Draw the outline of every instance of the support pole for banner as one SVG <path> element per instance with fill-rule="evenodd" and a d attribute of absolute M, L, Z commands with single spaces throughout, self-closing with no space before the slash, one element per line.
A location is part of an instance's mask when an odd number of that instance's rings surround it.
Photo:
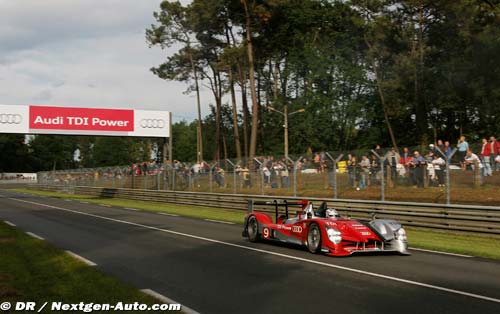
<path fill-rule="evenodd" d="M 169 144 L 169 149 L 168 147 L 169 153 L 169 159 L 172 164 L 173 162 L 173 142 L 172 125 L 172 114 L 170 111 L 169 116 L 169 138 L 168 136 Z"/>
<path fill-rule="evenodd" d="M 372 153 L 379 159 L 381 171 L 382 178 L 381 179 L 381 201 L 385 201 L 385 177 L 384 172 L 385 162 L 385 158 L 380 156 L 375 150 L 371 150 Z"/>
<path fill-rule="evenodd" d="M 337 158 L 333 158 L 327 151 L 326 153 L 327 157 L 332 161 L 333 165 L 333 185 L 334 195 L 334 199 L 337 199 L 338 195 L 337 186 L 337 164 L 343 156 L 343 154 L 340 154 Z"/>

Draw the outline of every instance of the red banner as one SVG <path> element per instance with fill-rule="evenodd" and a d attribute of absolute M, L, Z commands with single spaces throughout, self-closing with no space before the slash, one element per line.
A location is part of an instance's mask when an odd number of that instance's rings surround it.
<path fill-rule="evenodd" d="M 100 131 L 129 132 L 134 131 L 134 110 L 118 109 L 103 109 L 81 108 L 56 107 L 36 106 L 29 106 L 29 128 L 33 130 L 64 130 L 87 131 Z"/>

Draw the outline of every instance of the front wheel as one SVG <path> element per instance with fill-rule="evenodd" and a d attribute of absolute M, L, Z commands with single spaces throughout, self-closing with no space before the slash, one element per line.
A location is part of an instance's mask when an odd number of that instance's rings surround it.
<path fill-rule="evenodd" d="M 307 240 L 307 246 L 308 250 L 312 253 L 319 253 L 321 250 L 321 231 L 318 225 L 314 223 L 312 224 L 311 224 L 308 231 Z"/>
<path fill-rule="evenodd" d="M 257 242 L 260 238 L 258 226 L 258 222 L 255 216 L 251 216 L 248 221 L 247 226 L 247 230 L 248 238 L 250 242 Z"/>

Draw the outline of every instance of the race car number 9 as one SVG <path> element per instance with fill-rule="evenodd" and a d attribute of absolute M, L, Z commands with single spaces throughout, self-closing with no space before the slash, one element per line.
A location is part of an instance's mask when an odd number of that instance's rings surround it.
<path fill-rule="evenodd" d="M 265 227 L 263 229 L 263 236 L 265 239 L 269 238 L 270 234 L 270 232 L 269 228 Z"/>

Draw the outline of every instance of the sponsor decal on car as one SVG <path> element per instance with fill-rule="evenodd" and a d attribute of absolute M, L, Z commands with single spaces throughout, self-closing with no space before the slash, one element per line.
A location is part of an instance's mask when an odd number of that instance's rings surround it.
<path fill-rule="evenodd" d="M 289 231 L 293 229 L 289 226 L 283 225 L 279 225 L 279 223 L 276 227 L 278 228 L 276 229 L 281 229 Z"/>

